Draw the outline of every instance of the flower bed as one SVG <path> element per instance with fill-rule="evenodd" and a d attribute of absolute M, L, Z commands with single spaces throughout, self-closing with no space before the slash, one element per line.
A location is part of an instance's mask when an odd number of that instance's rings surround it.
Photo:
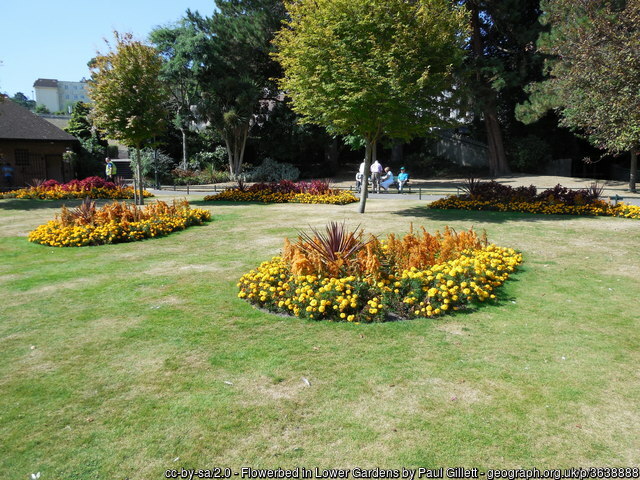
<path fill-rule="evenodd" d="M 522 261 L 522 255 L 511 249 L 489 244 L 472 230 L 458 234 L 448 228 L 441 234 L 431 235 L 424 230 L 419 235 L 411 232 L 401 239 L 391 235 L 381 241 L 374 237 L 365 242 L 361 232 L 346 233 L 343 226 L 331 223 L 325 235 L 314 230 L 314 237 L 303 234 L 294 245 L 285 240 L 283 253 L 241 277 L 238 296 L 257 306 L 276 313 L 283 313 L 316 320 L 370 322 L 421 317 L 433 317 L 496 297 L 494 290 L 503 283 Z"/>
<path fill-rule="evenodd" d="M 323 181 L 303 182 L 293 182 L 285 180 L 277 183 L 258 183 L 246 188 L 242 186 L 226 190 L 218 194 L 206 196 L 204 201 L 227 201 L 273 203 L 290 203 L 337 204 L 341 205 L 359 201 L 351 192 L 338 190 L 329 188 L 328 183 Z"/>
<path fill-rule="evenodd" d="M 199 225 L 211 219 L 210 212 L 203 209 L 192 209 L 186 201 L 169 204 L 159 201 L 141 208 L 124 203 L 114 202 L 97 209 L 94 202 L 86 199 L 80 207 L 70 210 L 63 206 L 59 216 L 45 224 L 38 227 L 29 234 L 29 241 L 45 245 L 60 247 L 75 247 L 135 241 L 165 235 L 177 230 L 181 230 L 193 225 Z"/>
<path fill-rule="evenodd" d="M 613 205 L 600 199 L 601 189 L 596 186 L 587 189 L 571 190 L 558 185 L 552 189 L 537 193 L 536 187 L 512 187 L 494 182 L 476 182 L 472 181 L 467 184 L 467 194 L 452 196 L 432 202 L 428 207 L 436 209 L 486 210 L 493 211 L 535 213 L 540 214 L 588 215 L 595 216 L 611 216 L 640 219 L 640 207 L 623 203 Z"/>
<path fill-rule="evenodd" d="M 39 199 L 48 200 L 84 198 L 88 197 L 96 199 L 129 199 L 134 198 L 134 191 L 132 187 L 128 187 L 105 181 L 103 178 L 95 177 L 88 177 L 82 180 L 73 180 L 64 184 L 59 183 L 55 180 L 48 180 L 38 185 L 8 192 L 1 195 L 0 198 Z M 150 192 L 144 191 L 143 195 L 148 198 L 153 196 Z"/>

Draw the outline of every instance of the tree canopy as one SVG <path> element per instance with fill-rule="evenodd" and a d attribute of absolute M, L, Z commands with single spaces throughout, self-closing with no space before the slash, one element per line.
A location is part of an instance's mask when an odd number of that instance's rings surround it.
<path fill-rule="evenodd" d="M 17 92 L 12 98 L 11 96 L 11 100 L 20 105 L 28 109 L 33 111 L 34 110 L 36 106 L 36 102 L 33 100 L 28 99 L 28 97 L 21 92 Z"/>
<path fill-rule="evenodd" d="M 280 75 L 280 66 L 269 56 L 273 49 L 271 41 L 285 15 L 282 0 L 216 0 L 217 11 L 210 17 L 206 17 L 188 10 L 178 29 L 174 29 L 175 49 L 167 52 L 168 60 L 175 63 L 179 68 L 187 67 L 189 72 L 182 71 L 181 75 L 193 75 L 199 96 L 195 104 L 197 112 L 202 121 L 207 122 L 225 142 L 228 151 L 230 174 L 237 175 L 241 173 L 245 147 L 251 126 L 261 106 L 261 102 L 276 97 L 274 78 Z"/>
<path fill-rule="evenodd" d="M 94 103 L 93 110 L 94 123 L 109 138 L 117 140 L 130 147 L 136 149 L 138 163 L 140 147 L 146 141 L 163 131 L 166 113 L 164 107 L 165 94 L 159 79 L 162 63 L 157 51 L 153 48 L 133 39 L 131 34 L 119 34 L 115 32 L 115 47 L 108 54 L 99 54 L 91 64 L 92 77 L 88 84 L 90 96 Z M 137 201 L 143 203 L 141 179 L 139 169 L 136 170 L 136 181 L 139 192 Z"/>
<path fill-rule="evenodd" d="M 303 116 L 302 121 L 323 125 L 332 133 L 361 135 L 367 142 L 367 169 L 375 143 L 383 136 L 406 139 L 425 133 L 434 126 L 445 126 L 448 122 L 454 71 L 462 62 L 467 20 L 464 10 L 453 7 L 449 0 L 301 0 L 286 2 L 290 19 L 276 37 L 277 57 L 285 72 L 279 86 L 291 97 L 294 111 Z M 362 190 L 360 211 L 364 212 L 367 188 Z"/>
<path fill-rule="evenodd" d="M 538 44 L 539 50 L 551 56 L 547 63 L 548 79 L 530 86 L 530 99 L 518 108 L 519 117 L 526 121 L 534 121 L 550 108 L 560 112 L 561 124 L 583 133 L 592 144 L 609 152 L 630 151 L 632 157 L 630 189 L 634 191 L 637 165 L 637 152 L 640 148 L 640 47 L 640 0 L 554 0 L 543 3 L 544 13 L 541 20 L 551 26 L 550 32 L 541 36 Z"/>

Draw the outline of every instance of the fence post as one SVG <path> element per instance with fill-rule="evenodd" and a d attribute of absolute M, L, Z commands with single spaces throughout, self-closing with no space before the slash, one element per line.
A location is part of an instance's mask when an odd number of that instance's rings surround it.
<path fill-rule="evenodd" d="M 419 187 L 419 199 L 420 201 L 422 197 L 421 188 L 422 187 Z"/>
<path fill-rule="evenodd" d="M 187 195 L 189 195 L 189 190 L 190 184 L 191 183 L 187 182 Z"/>

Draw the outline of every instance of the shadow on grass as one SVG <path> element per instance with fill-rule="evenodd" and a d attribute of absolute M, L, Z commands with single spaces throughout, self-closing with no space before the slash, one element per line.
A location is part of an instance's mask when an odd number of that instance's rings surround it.
<path fill-rule="evenodd" d="M 0 200 L 0 209 L 9 210 L 26 210 L 24 211 L 42 209 L 59 208 L 64 205 L 71 206 L 78 206 L 83 201 L 80 199 L 52 200 L 26 199 L 17 199 L 4 199 Z"/>
<path fill-rule="evenodd" d="M 516 212 L 506 212 L 471 210 L 443 209 L 432 209 L 420 206 L 392 212 L 396 215 L 416 217 L 422 217 L 438 221 L 471 221 L 489 223 L 504 223 L 512 221 L 523 222 L 556 221 L 565 221 L 579 218 L 586 219 L 599 218 L 594 216 L 562 215 L 551 215 Z"/>
<path fill-rule="evenodd" d="M 206 207 L 219 205 L 224 206 L 237 206 L 260 205 L 278 205 L 275 203 L 267 203 L 255 201 L 213 201 L 196 200 L 188 202 L 192 206 Z"/>
<path fill-rule="evenodd" d="M 76 207 L 80 205 L 84 199 L 68 199 L 52 200 L 30 199 L 0 199 L 0 209 L 9 210 L 33 210 L 54 208 L 58 209 L 63 206 L 72 207 Z M 120 202 L 133 203 L 133 199 L 93 199 L 96 203 L 97 207 L 101 207 L 107 204 L 115 202 Z M 158 200 L 163 201 L 165 200 L 156 198 L 145 198 L 145 206 Z M 211 202 L 200 202 L 205 206 Z M 190 202 L 192 204 L 199 202 Z"/>

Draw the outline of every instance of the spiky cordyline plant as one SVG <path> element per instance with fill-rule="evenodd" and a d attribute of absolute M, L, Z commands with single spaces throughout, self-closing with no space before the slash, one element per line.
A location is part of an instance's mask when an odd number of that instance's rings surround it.
<path fill-rule="evenodd" d="M 63 225 L 88 225 L 93 223 L 96 215 L 96 202 L 87 197 L 86 197 L 79 206 L 70 210 L 63 206 L 60 216 L 60 219 Z"/>
<path fill-rule="evenodd" d="M 347 230 L 345 223 L 330 222 L 325 228 L 324 232 L 319 231 L 311 226 L 310 228 L 314 236 L 302 231 L 298 231 L 301 240 L 298 245 L 300 249 L 309 254 L 317 254 L 323 263 L 327 265 L 331 265 L 341 260 L 346 260 L 352 258 L 372 241 L 374 237 L 367 241 L 362 240 L 363 232 L 359 225 L 352 231 Z"/>

